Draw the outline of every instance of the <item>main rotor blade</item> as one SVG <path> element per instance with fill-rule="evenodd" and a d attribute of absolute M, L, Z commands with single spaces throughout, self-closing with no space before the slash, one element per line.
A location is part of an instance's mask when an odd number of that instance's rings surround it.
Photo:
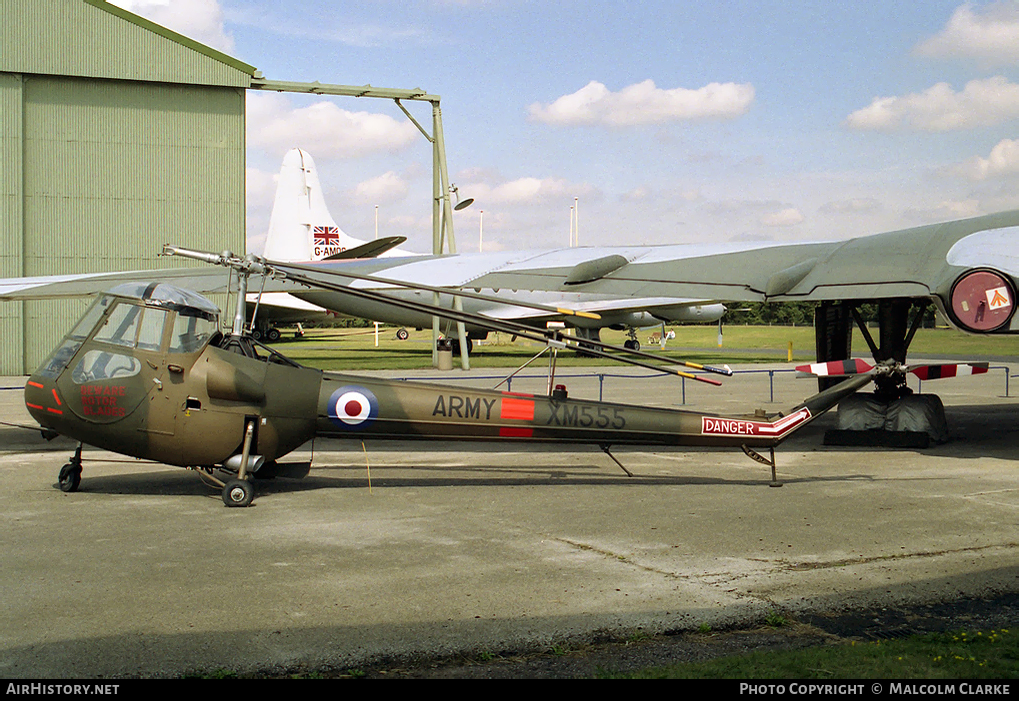
<path fill-rule="evenodd" d="M 719 386 L 722 384 L 715 380 L 660 365 L 655 365 L 622 356 L 612 355 L 587 345 L 591 342 L 557 334 L 542 333 L 522 323 L 437 306 L 427 303 L 397 298 L 379 292 L 325 281 L 300 271 L 331 274 L 309 266 L 270 262 L 250 254 L 241 259 L 228 251 L 221 254 L 193 250 L 164 244 L 163 255 L 176 255 L 237 269 L 240 274 L 272 275 L 287 278 L 297 283 L 386 304 L 458 322 L 470 323 L 485 328 L 510 334 L 563 348 L 570 347 L 584 350 L 588 354 Z M 640 354 L 629 349 L 598 343 L 601 348 L 612 348 L 626 354 Z M 453 289 L 433 288 L 441 293 L 454 293 Z M 386 282 L 402 288 L 408 286 L 398 281 Z M 660 356 L 643 355 L 660 362 Z M 676 365 L 684 363 L 669 361 Z"/>
<path fill-rule="evenodd" d="M 527 307 L 559 314 L 572 315 L 594 319 L 601 319 L 597 314 L 576 311 L 529 302 L 508 301 L 499 298 L 463 290 L 438 287 L 417 283 L 410 283 L 376 276 L 329 270 L 324 270 L 300 264 L 282 263 L 267 261 L 269 265 L 286 270 L 298 270 L 312 273 L 333 275 L 405 288 L 417 289 L 516 306 Z M 658 361 L 663 358 L 655 355 L 628 348 L 585 339 L 579 342 L 582 348 L 589 350 L 588 345 Z M 685 361 L 670 359 L 670 363 L 721 375 L 732 376 L 732 371 L 728 367 L 720 368 Z M 493 318 L 482 314 L 485 319 Z"/>
<path fill-rule="evenodd" d="M 590 312 L 578 311 L 539 303 L 514 300 L 510 301 L 493 296 L 461 289 L 428 285 L 423 283 L 415 283 L 386 278 L 373 275 L 361 274 L 332 269 L 322 269 L 314 266 L 292 263 L 284 263 L 268 260 L 267 264 L 280 269 L 300 270 L 304 272 L 329 275 L 393 286 L 400 288 L 413 289 L 474 299 L 512 306 L 524 307 L 559 315 L 572 316 L 597 320 L 601 318 L 599 314 Z"/>
<path fill-rule="evenodd" d="M 558 335 L 554 338 L 523 324 L 494 318 L 483 315 L 435 306 L 427 303 L 401 299 L 377 291 L 355 288 L 310 277 L 298 272 L 287 272 L 287 278 L 298 283 L 360 298 L 383 303 L 444 318 L 455 321 L 474 324 L 482 327 L 565 348 L 569 347 L 582 350 L 591 355 L 671 374 L 681 377 L 720 386 L 720 382 L 706 377 L 607 353 L 595 348 L 585 347 L 588 342 L 572 337 Z M 629 349 L 618 348 L 622 352 L 635 353 Z M 614 348 L 605 344 L 598 344 L 603 347 Z M 660 361 L 661 357 L 649 356 Z"/>

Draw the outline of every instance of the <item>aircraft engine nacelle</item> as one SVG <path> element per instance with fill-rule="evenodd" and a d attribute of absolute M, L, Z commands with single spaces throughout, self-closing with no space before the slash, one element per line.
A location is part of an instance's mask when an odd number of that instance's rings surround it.
<path fill-rule="evenodd" d="M 951 321 L 960 328 L 971 333 L 1006 333 L 1015 330 L 1010 323 L 1013 319 L 1016 307 L 1016 291 L 1014 282 L 1011 277 L 990 268 L 969 270 L 958 276 L 952 284 L 945 307 Z"/>
<path fill-rule="evenodd" d="M 602 314 L 603 320 L 610 322 L 609 327 L 618 330 L 629 328 L 648 328 L 660 325 L 664 322 L 681 324 L 686 323 L 714 322 L 721 318 L 725 311 L 724 304 L 699 304 L 697 305 L 677 305 L 669 307 L 656 307 L 653 313 L 647 311 L 622 314 Z"/>
<path fill-rule="evenodd" d="M 685 323 L 714 322 L 719 320 L 726 310 L 725 305 L 718 303 L 713 304 L 679 305 L 671 307 L 656 308 L 652 316 L 659 322 L 664 321 L 668 323 Z"/>

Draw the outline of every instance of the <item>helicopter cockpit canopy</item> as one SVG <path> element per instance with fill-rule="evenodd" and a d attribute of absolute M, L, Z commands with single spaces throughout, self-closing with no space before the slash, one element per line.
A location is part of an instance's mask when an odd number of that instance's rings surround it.
<path fill-rule="evenodd" d="M 202 348 L 219 329 L 219 309 L 204 297 L 194 292 L 163 283 L 143 283 L 133 282 L 118 285 L 97 299 L 50 358 L 37 372 L 42 376 L 55 378 L 68 364 L 85 341 L 143 352 L 191 353 Z"/>

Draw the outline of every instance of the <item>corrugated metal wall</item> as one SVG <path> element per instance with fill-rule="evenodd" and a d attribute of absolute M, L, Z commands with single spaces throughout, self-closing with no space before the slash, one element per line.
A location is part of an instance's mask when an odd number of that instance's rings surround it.
<path fill-rule="evenodd" d="M 23 217 L 22 177 L 23 173 L 23 97 L 21 76 L 0 73 L 0 161 L 3 165 L 0 169 L 0 277 L 18 277 L 23 275 L 22 239 Z M 23 364 L 23 302 L 0 302 L 0 374 L 6 369 L 21 371 Z"/>
<path fill-rule="evenodd" d="M 45 0 L 35 3 L 1 0 L 3 36 L 20 36 L 18 48 L 0 47 L 0 149 L 4 164 L 0 179 L 0 276 L 9 277 L 145 269 L 167 266 L 156 254 L 165 242 L 212 250 L 244 250 L 244 88 L 235 86 L 251 77 L 234 68 L 214 59 L 96 7 L 98 0 Z M 81 300 L 0 303 L 0 374 L 28 373 L 43 360 L 89 302 Z M 73 64 L 98 38 L 105 43 L 103 60 L 88 60 L 84 65 L 104 77 L 81 76 L 83 66 Z M 90 33 L 78 48 L 60 43 L 69 39 L 67 24 L 76 17 L 88 19 L 73 31 Z M 35 26 L 10 29 L 9 17 L 15 16 Z M 128 79 L 108 78 L 119 68 Z M 175 82 L 151 82 L 173 75 Z"/>
<path fill-rule="evenodd" d="M 1 0 L 0 5 L 0 71 L 162 82 L 247 87 L 253 67 L 100 0 Z"/>

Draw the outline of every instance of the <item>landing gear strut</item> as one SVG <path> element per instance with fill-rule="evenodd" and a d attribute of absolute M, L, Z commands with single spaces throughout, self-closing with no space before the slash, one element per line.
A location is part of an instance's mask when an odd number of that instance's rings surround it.
<path fill-rule="evenodd" d="M 246 425 L 241 458 L 237 478 L 227 481 L 222 490 L 222 497 L 224 504 L 228 507 L 246 507 L 250 505 L 255 495 L 255 488 L 248 479 L 247 470 L 255 427 L 255 421 L 247 421 Z"/>
<path fill-rule="evenodd" d="M 78 490 L 80 484 L 82 471 L 82 462 L 81 458 L 82 444 L 79 443 L 74 455 L 70 458 L 69 462 L 62 467 L 58 476 L 58 481 L 61 491 L 68 492 L 74 492 Z"/>

